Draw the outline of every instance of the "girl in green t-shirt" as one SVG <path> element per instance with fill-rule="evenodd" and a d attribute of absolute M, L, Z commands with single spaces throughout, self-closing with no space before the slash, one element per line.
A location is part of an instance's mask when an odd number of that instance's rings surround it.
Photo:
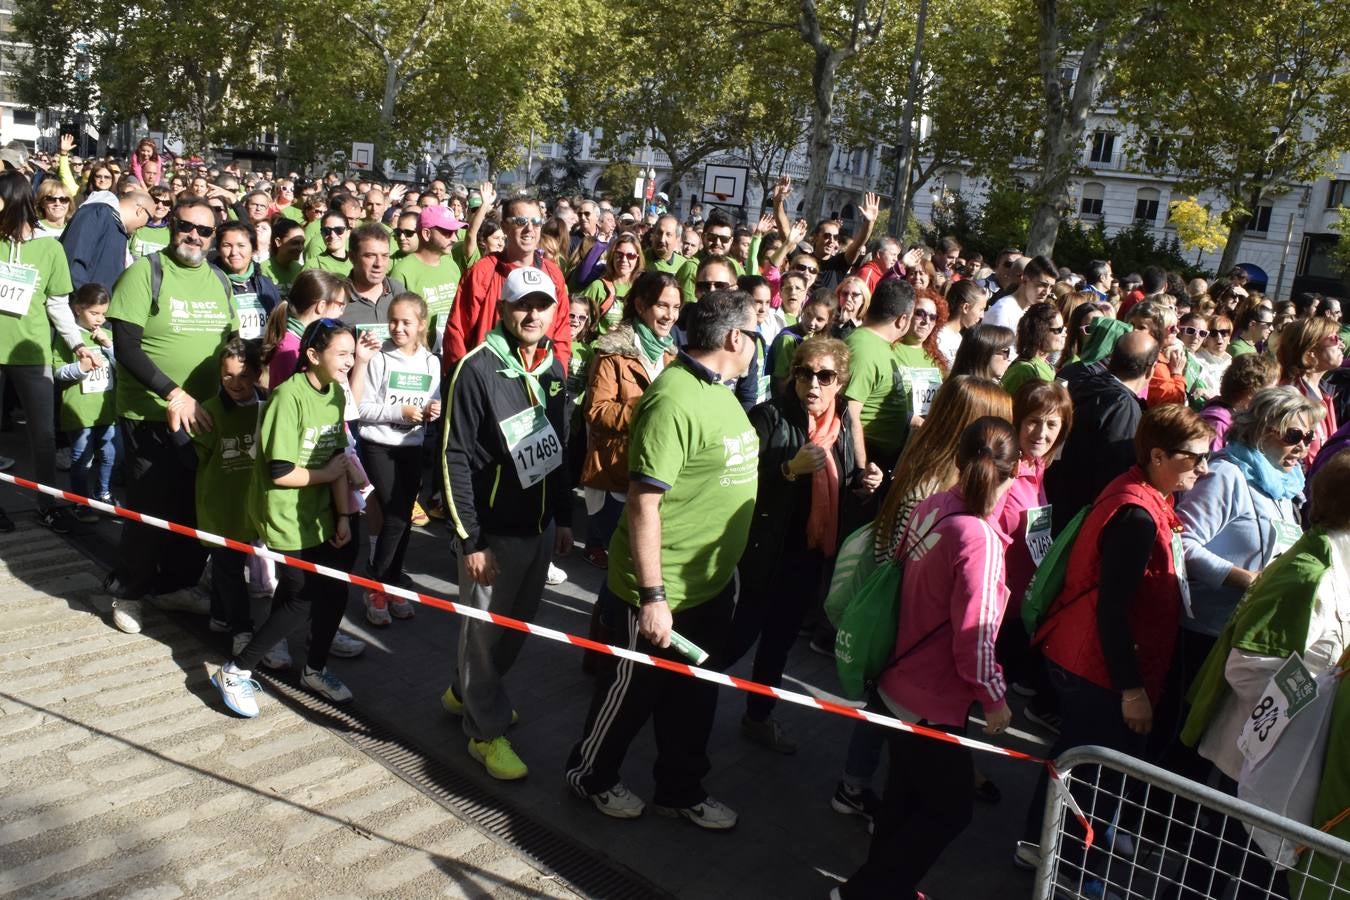
<path fill-rule="evenodd" d="M 1052 303 L 1037 303 L 1028 308 L 1018 323 L 1016 348 L 1017 360 L 1010 365 L 1002 377 L 1001 384 L 1010 395 L 1015 395 L 1021 386 L 1030 380 L 1055 381 L 1055 371 L 1049 360 L 1063 351 L 1067 337 L 1063 317 Z"/>
<path fill-rule="evenodd" d="M 630 234 L 623 234 L 614 239 L 607 253 L 605 269 L 601 277 L 592 282 L 581 292 L 581 296 L 588 301 L 590 326 L 595 336 L 601 336 L 617 326 L 622 317 L 625 299 L 631 287 L 644 270 L 644 257 L 638 239 Z"/>
<path fill-rule="evenodd" d="M 343 417 L 345 401 L 342 385 L 355 364 L 356 338 L 354 330 L 332 319 L 320 319 L 308 325 L 300 341 L 301 369 L 274 390 L 263 414 L 249 495 L 249 515 L 267 545 L 310 563 L 349 572 L 355 564 L 355 547 L 350 519 L 351 485 L 362 483 L 346 453 L 347 440 Z M 310 626 L 309 656 L 301 674 L 301 685 L 336 703 L 351 700 L 351 691 L 325 667 L 347 601 L 347 584 L 291 566 L 278 566 L 272 614 L 245 647 L 211 677 L 227 707 L 240 716 L 257 716 L 256 684 L 250 672 L 279 641 L 308 619 Z"/>
<path fill-rule="evenodd" d="M 109 292 L 100 284 L 91 282 L 83 286 L 70 298 L 70 305 L 84 343 L 94 352 L 78 358 L 59 335 L 53 341 L 54 376 L 60 393 L 60 427 L 65 432 L 71 448 L 70 485 L 74 493 L 112 504 L 110 485 L 116 461 L 116 414 L 113 389 L 115 360 L 110 338 L 103 328 L 110 301 Z M 76 506 L 72 515 L 84 523 L 96 522 L 100 514 L 87 506 Z M 91 485 L 91 474 L 95 471 L 97 480 Z"/>
<path fill-rule="evenodd" d="M 917 291 L 909 331 L 894 345 L 894 352 L 910 413 L 910 425 L 914 428 L 921 426 L 926 418 L 937 391 L 948 371 L 946 360 L 938 348 L 937 341 L 941 328 L 947 320 L 946 305 L 939 296 L 925 288 Z"/>

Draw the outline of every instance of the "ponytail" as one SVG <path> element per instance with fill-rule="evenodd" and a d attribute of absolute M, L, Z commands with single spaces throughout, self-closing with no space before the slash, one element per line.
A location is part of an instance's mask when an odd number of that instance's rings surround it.
<path fill-rule="evenodd" d="M 261 356 L 263 364 L 269 364 L 285 334 L 287 322 L 290 316 L 290 308 L 288 302 L 284 300 L 276 304 L 266 320 L 262 345 Z"/>
<path fill-rule="evenodd" d="M 975 421 L 962 432 L 958 442 L 956 464 L 959 471 L 958 489 L 970 512 L 985 519 L 992 513 L 999 487 L 1014 476 L 1019 456 L 1019 448 L 1016 433 L 1011 424 L 1004 419 L 986 416 Z"/>

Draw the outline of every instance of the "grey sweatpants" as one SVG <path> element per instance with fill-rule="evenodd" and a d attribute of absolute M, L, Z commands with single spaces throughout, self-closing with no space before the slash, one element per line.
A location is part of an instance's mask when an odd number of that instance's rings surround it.
<path fill-rule="evenodd" d="M 464 705 L 463 728 L 471 739 L 488 740 L 504 735 L 511 722 L 513 706 L 504 687 L 504 677 L 518 655 L 526 636 L 523 632 L 472 619 L 465 619 L 459 635 L 455 692 Z M 484 536 L 488 546 L 495 556 L 499 572 L 492 586 L 484 586 L 470 579 L 461 554 L 458 565 L 460 602 L 487 611 L 527 621 L 534 620 L 540 603 L 554 543 L 555 527 L 551 523 L 541 535 L 529 537 Z"/>

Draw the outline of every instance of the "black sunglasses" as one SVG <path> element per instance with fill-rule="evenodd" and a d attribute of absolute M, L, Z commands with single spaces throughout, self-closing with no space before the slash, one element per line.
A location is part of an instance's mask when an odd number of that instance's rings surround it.
<path fill-rule="evenodd" d="M 795 380 L 808 383 L 814 378 L 821 386 L 829 386 L 835 383 L 838 376 L 835 370 L 828 369 L 814 370 L 802 364 L 793 368 L 792 374 Z"/>
<path fill-rule="evenodd" d="M 1172 454 L 1184 456 L 1192 460 L 1197 466 L 1203 463 L 1208 463 L 1213 455 L 1212 451 L 1198 452 L 1190 451 L 1178 448 L 1166 451 Z"/>
<path fill-rule="evenodd" d="M 724 281 L 698 281 L 695 286 L 697 291 L 707 292 L 708 291 L 725 290 L 731 288 L 731 283 Z"/>
<path fill-rule="evenodd" d="M 215 232 L 215 227 L 211 226 L 200 225 L 184 220 L 177 220 L 174 224 L 174 230 L 180 234 L 187 234 L 195 231 L 197 235 L 203 238 L 210 238 Z"/>
<path fill-rule="evenodd" d="M 417 236 L 419 230 L 415 229 L 394 229 L 394 234 L 399 237 L 409 238 Z"/>
<path fill-rule="evenodd" d="M 1281 436 L 1281 442 L 1286 445 L 1291 446 L 1300 444 L 1307 445 L 1311 445 L 1316 435 L 1311 431 L 1304 431 L 1300 429 L 1291 427 L 1285 430 Z"/>
<path fill-rule="evenodd" d="M 329 236 L 346 234 L 347 226 L 332 226 L 330 227 L 321 227 L 320 232 L 324 237 Z"/>

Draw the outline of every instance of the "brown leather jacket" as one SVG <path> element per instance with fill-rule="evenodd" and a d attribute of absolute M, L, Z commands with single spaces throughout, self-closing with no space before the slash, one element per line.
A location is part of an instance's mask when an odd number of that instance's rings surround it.
<path fill-rule="evenodd" d="M 615 492 L 626 492 L 628 487 L 628 453 L 629 429 L 637 403 L 652 381 L 639 357 L 632 325 L 622 323 L 596 341 L 588 381 L 584 411 L 587 428 L 587 447 L 580 482 L 588 487 Z M 665 354 L 663 365 L 669 365 L 677 354 L 673 348 Z"/>

